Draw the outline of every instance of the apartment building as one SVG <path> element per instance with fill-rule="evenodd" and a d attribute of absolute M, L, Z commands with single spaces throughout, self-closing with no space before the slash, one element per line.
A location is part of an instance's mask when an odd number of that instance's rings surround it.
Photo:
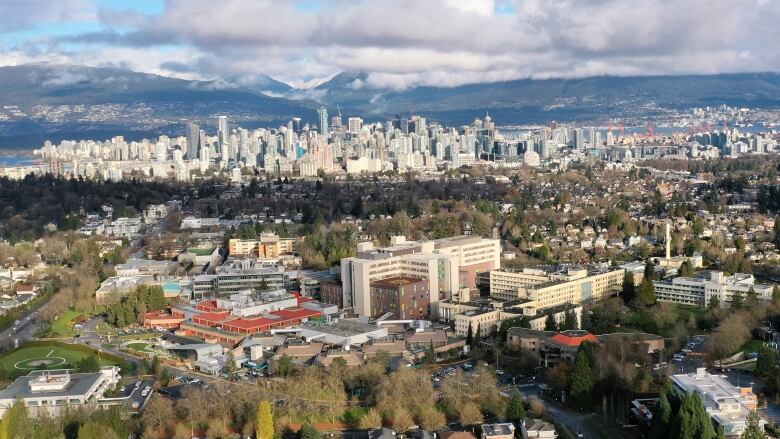
<path fill-rule="evenodd" d="M 254 257 L 262 259 L 278 259 L 281 255 L 294 254 L 296 247 L 297 238 L 282 238 L 276 235 L 270 234 L 265 234 L 256 239 L 230 239 L 228 245 L 230 255 L 238 257 Z"/>
<path fill-rule="evenodd" d="M 528 301 L 524 306 L 544 309 L 568 303 L 576 304 L 607 297 L 617 294 L 622 288 L 624 269 L 605 266 L 567 266 L 536 269 L 528 268 L 516 271 L 504 270 L 490 270 L 490 295 L 494 298 L 506 300 L 515 300 L 520 299 Z"/>
<path fill-rule="evenodd" d="M 741 295 L 743 302 L 747 297 L 748 293 L 752 288 L 759 300 L 772 301 L 773 286 L 756 284 L 753 275 L 738 273 L 727 277 L 723 272 L 715 271 L 700 272 L 696 277 L 680 277 L 654 282 L 657 300 L 695 306 L 707 306 L 714 297 L 721 306 L 730 306 L 736 294 Z"/>
<path fill-rule="evenodd" d="M 498 240 L 464 236 L 422 242 L 406 241 L 404 237 L 392 237 L 390 247 L 376 248 L 369 242 L 359 243 L 356 257 L 344 258 L 341 262 L 341 275 L 344 307 L 351 308 L 360 316 L 373 316 L 371 302 L 371 283 L 384 279 L 399 277 L 420 278 L 425 280 L 428 285 L 431 314 L 436 315 L 438 301 L 449 298 L 460 289 L 475 289 L 477 273 L 489 271 L 500 267 L 500 244 Z"/>
<path fill-rule="evenodd" d="M 747 425 L 747 417 L 749 413 L 757 409 L 757 397 L 752 391 L 752 387 L 736 387 L 719 375 L 712 375 L 706 372 L 706 368 L 698 368 L 695 373 L 672 375 L 672 381 L 676 389 L 683 394 L 694 392 L 698 393 L 708 414 L 717 428 L 722 428 L 727 438 L 739 438 Z M 767 421 L 761 419 L 760 422 L 762 430 Z"/>

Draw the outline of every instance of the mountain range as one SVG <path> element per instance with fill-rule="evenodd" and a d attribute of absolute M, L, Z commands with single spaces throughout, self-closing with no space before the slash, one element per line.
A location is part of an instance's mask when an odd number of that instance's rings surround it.
<path fill-rule="evenodd" d="M 615 77 L 605 76 L 576 79 L 528 79 L 447 87 L 422 86 L 401 90 L 372 87 L 369 74 L 361 72 L 344 72 L 310 89 L 297 89 L 267 76 L 222 78 L 216 81 L 185 80 L 115 68 L 35 64 L 0 67 L 0 148 L 36 148 L 45 140 L 105 138 L 120 134 L 130 139 L 163 134 L 182 134 L 184 120 L 197 120 L 212 132 L 214 116 L 227 113 L 231 120 L 245 127 L 276 126 L 296 116 L 314 124 L 318 105 L 326 105 L 331 114 L 357 115 L 369 120 L 381 120 L 396 114 L 418 113 L 450 125 L 464 124 L 488 112 L 500 124 L 545 123 L 551 121 L 598 121 L 610 117 L 642 117 L 656 115 L 671 110 L 724 104 L 743 107 L 780 108 L 780 73 L 755 73 L 707 75 Z"/>

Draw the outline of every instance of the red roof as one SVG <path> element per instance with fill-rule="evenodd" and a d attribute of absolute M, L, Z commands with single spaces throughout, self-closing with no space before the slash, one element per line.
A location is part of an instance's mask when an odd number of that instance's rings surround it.
<path fill-rule="evenodd" d="M 269 319 L 261 317 L 257 317 L 259 318 L 247 319 L 241 318 L 221 323 L 222 328 L 229 331 L 237 329 L 252 330 L 260 330 L 274 323 L 274 320 Z"/>
<path fill-rule="evenodd" d="M 195 315 L 192 318 L 195 323 L 211 325 L 215 325 L 225 320 L 225 318 L 229 316 L 229 311 L 218 311 L 216 312 L 207 312 Z"/>
<path fill-rule="evenodd" d="M 217 309 L 217 304 L 216 300 L 210 300 L 208 301 L 203 301 L 197 304 L 196 304 L 195 308 L 199 310 L 205 311 L 209 311 Z"/>
<path fill-rule="evenodd" d="M 271 314 L 287 320 L 299 319 L 317 316 L 321 315 L 321 312 L 300 308 L 290 308 L 276 311 Z"/>
<path fill-rule="evenodd" d="M 303 303 L 308 302 L 314 301 L 314 299 L 307 297 L 302 296 L 298 296 L 296 297 L 297 301 L 297 304 L 300 305 Z"/>
<path fill-rule="evenodd" d="M 591 342 L 598 342 L 598 339 L 594 335 L 584 331 L 578 331 L 575 336 L 574 334 L 558 333 L 552 336 L 551 340 L 559 344 L 569 346 L 578 346 L 584 342 L 588 341 Z"/>

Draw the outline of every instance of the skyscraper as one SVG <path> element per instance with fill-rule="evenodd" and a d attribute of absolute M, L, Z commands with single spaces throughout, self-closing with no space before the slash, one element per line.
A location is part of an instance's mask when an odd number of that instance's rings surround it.
<path fill-rule="evenodd" d="M 328 134 L 328 114 L 327 109 L 323 106 L 318 109 L 320 134 L 323 138 L 324 142 L 327 142 Z"/>
<path fill-rule="evenodd" d="M 580 128 L 576 128 L 573 132 L 573 145 L 575 150 L 580 150 L 584 149 L 584 134 L 582 129 Z"/>
<path fill-rule="evenodd" d="M 199 156 L 200 130 L 199 126 L 195 123 L 191 122 L 188 122 L 186 128 L 186 133 L 187 145 L 184 156 L 184 159 L 190 159 L 195 158 Z"/>
<path fill-rule="evenodd" d="M 221 145 L 225 145 L 228 143 L 229 131 L 228 124 L 228 120 L 227 116 L 218 116 L 218 138 Z"/>

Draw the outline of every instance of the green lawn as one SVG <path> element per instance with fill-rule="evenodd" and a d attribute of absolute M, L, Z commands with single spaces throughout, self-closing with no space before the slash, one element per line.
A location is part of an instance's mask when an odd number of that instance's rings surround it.
<path fill-rule="evenodd" d="M 86 357 L 98 355 L 95 351 L 83 345 L 70 345 L 54 342 L 30 342 L 17 349 L 7 353 L 0 357 L 0 365 L 8 376 L 12 379 L 26 374 L 33 370 L 60 369 L 75 368 L 77 362 Z M 98 358 L 101 366 L 114 365 L 121 365 L 119 359 L 100 354 Z"/>
<path fill-rule="evenodd" d="M 146 343 L 140 342 L 136 342 L 138 343 L 128 343 L 126 346 L 127 348 L 142 352 L 151 352 L 151 350 L 149 350 L 149 345 Z"/>
<path fill-rule="evenodd" d="M 84 315 L 84 313 L 80 311 L 68 310 L 59 315 L 58 319 L 51 322 L 50 337 L 71 337 L 76 334 L 73 329 L 74 321 L 77 318 Z"/>
<path fill-rule="evenodd" d="M 753 353 L 758 352 L 763 343 L 765 343 L 759 340 L 751 339 L 743 345 L 740 349 L 740 351 L 747 353 Z"/>

